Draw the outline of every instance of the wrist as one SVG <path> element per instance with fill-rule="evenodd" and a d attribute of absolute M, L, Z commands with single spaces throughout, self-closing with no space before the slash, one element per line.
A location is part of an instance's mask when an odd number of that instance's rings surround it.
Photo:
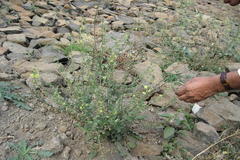
<path fill-rule="evenodd" d="M 221 84 L 220 75 L 218 75 L 211 77 L 210 81 L 211 80 L 213 83 L 213 85 L 215 92 L 222 92 L 226 91 L 226 90 L 222 83 Z"/>

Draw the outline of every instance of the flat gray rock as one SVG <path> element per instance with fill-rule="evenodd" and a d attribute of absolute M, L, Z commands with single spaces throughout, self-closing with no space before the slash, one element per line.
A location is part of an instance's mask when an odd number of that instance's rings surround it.
<path fill-rule="evenodd" d="M 218 101 L 214 102 L 199 110 L 201 111 L 197 112 L 197 116 L 202 119 L 209 123 L 211 125 L 218 130 L 219 130 L 225 125 L 230 122 L 240 122 L 240 107 L 234 104 L 227 99 L 226 98 L 222 98 Z"/>
<path fill-rule="evenodd" d="M 21 33 L 22 32 L 22 28 L 18 26 L 9 26 L 11 27 L 1 28 L 0 27 L 0 32 L 3 32 L 9 34 L 14 34 Z"/>
<path fill-rule="evenodd" d="M 13 52 L 6 55 L 6 56 L 9 60 L 13 61 L 17 60 L 28 59 L 29 55 L 28 55 L 24 53 L 15 53 Z"/>
<path fill-rule="evenodd" d="M 25 54 L 29 54 L 33 53 L 33 49 L 25 47 L 19 44 L 7 41 L 3 43 L 3 47 L 8 49 L 10 51 L 14 53 Z"/>
<path fill-rule="evenodd" d="M 40 46 L 41 47 L 47 45 L 52 45 L 57 43 L 57 40 L 53 38 L 42 38 L 35 40 L 31 40 L 30 44 L 29 45 L 30 48 L 34 48 L 38 46 L 39 47 Z"/>
<path fill-rule="evenodd" d="M 207 124 L 202 122 L 199 122 L 195 124 L 194 135 L 200 140 L 206 143 L 207 144 L 215 143 L 215 142 L 219 140 L 220 137 L 219 136 L 215 128 Z"/>
<path fill-rule="evenodd" d="M 153 144 L 138 143 L 136 147 L 133 149 L 132 154 L 135 156 L 153 156 L 160 155 L 163 149 L 163 147 L 161 145 Z"/>
<path fill-rule="evenodd" d="M 54 46 L 46 46 L 44 47 L 43 47 L 39 49 L 41 53 L 40 57 L 42 61 L 49 62 L 55 62 L 60 60 L 64 58 L 66 58 L 66 56 L 64 56 L 64 52 L 61 51 L 58 47 Z"/>
<path fill-rule="evenodd" d="M 23 44 L 27 42 L 27 40 L 25 34 L 11 34 L 7 35 L 7 40 L 11 42 L 14 42 L 19 44 Z"/>
<path fill-rule="evenodd" d="M 50 63 L 38 61 L 36 62 L 31 62 L 23 60 L 21 60 L 16 62 L 15 62 L 13 66 L 13 67 L 17 72 L 21 74 L 23 73 L 36 71 L 36 70 L 40 72 L 48 72 L 57 73 L 58 71 L 62 66 L 61 64 L 57 63 Z"/>
<path fill-rule="evenodd" d="M 196 155 L 197 154 L 207 147 L 208 145 L 203 142 L 200 141 L 196 139 L 196 138 L 192 133 L 187 131 L 183 131 L 177 139 L 177 143 L 183 148 L 187 151 L 192 154 L 192 156 Z"/>
<path fill-rule="evenodd" d="M 86 2 L 88 1 L 80 0 L 76 0 L 71 3 L 75 6 L 75 7 L 85 9 L 93 7 L 99 3 L 95 1 Z"/>
<path fill-rule="evenodd" d="M 113 73 L 113 80 L 117 82 L 117 83 L 128 84 L 132 82 L 132 76 L 131 78 L 130 74 L 123 70 L 115 70 Z"/>
<path fill-rule="evenodd" d="M 189 69 L 187 64 L 183 64 L 178 62 L 176 62 L 171 65 L 166 69 L 165 68 L 165 72 L 173 74 L 180 74 L 189 73 L 190 71 L 190 69 Z"/>
<path fill-rule="evenodd" d="M 46 25 L 48 21 L 48 19 L 41 17 L 40 17 L 36 15 L 32 18 L 33 23 L 32 21 L 32 25 L 34 26 L 37 26 Z"/>
<path fill-rule="evenodd" d="M 18 77 L 15 75 L 5 73 L 1 73 L 0 71 L 0 81 L 9 81 L 14 79 Z"/>
<path fill-rule="evenodd" d="M 40 76 L 41 78 L 44 83 L 44 84 L 49 85 L 50 84 L 54 84 L 60 81 L 61 77 L 54 73 L 41 73 Z"/>
<path fill-rule="evenodd" d="M 159 85 L 163 82 L 163 77 L 161 68 L 157 65 L 149 61 L 144 61 L 146 62 L 139 63 L 135 65 L 133 71 L 139 76 L 143 83 L 143 84 L 153 86 L 151 87 L 155 87 Z"/>
<path fill-rule="evenodd" d="M 4 56 L 0 56 L 0 72 L 4 72 L 8 71 L 10 67 L 9 62 Z"/>

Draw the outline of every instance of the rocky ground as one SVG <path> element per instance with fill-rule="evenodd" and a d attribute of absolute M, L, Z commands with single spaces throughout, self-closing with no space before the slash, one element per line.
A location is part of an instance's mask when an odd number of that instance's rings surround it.
<path fill-rule="evenodd" d="M 176 1 L 166 0 L 162 1 L 154 0 L 126 0 L 104 1 L 64 0 L 44 0 L 40 1 L 14 0 L 0 1 L 0 81 L 6 81 L 22 87 L 18 92 L 29 97 L 28 102 L 34 111 L 27 111 L 20 109 L 8 102 L 0 102 L 1 107 L 0 114 L 0 159 L 4 160 L 10 157 L 15 153 L 8 147 L 8 142 L 17 142 L 24 139 L 31 143 L 40 141 L 44 144 L 39 147 L 55 153 L 49 159 L 73 160 L 88 159 L 92 151 L 82 131 L 75 125 L 76 121 L 64 113 L 58 112 L 55 105 L 47 95 L 39 95 L 39 88 L 48 88 L 49 84 L 54 85 L 61 84 L 64 78 L 72 79 L 79 70 L 82 58 L 78 51 L 71 52 L 78 49 L 73 45 L 80 41 L 87 41 L 98 44 L 100 37 L 104 37 L 106 46 L 120 55 L 118 61 L 127 62 L 130 58 L 134 63 L 134 70 L 130 71 L 120 66 L 114 73 L 114 79 L 120 83 L 131 83 L 131 78 L 125 80 L 123 75 L 139 76 L 144 83 L 160 87 L 161 93 L 155 91 L 147 101 L 149 107 L 143 114 L 146 118 L 140 123 L 133 125 L 134 130 L 144 138 L 140 141 L 134 142 L 134 147 L 130 150 L 123 149 L 124 155 L 109 142 L 102 144 L 107 151 L 95 157 L 95 159 L 114 160 L 128 159 L 133 160 L 145 160 L 179 159 L 180 153 L 179 148 L 184 149 L 183 159 L 191 158 L 211 144 L 222 138 L 230 128 L 237 126 L 240 121 L 240 100 L 237 94 L 223 94 L 215 96 L 198 104 L 204 108 L 195 114 L 190 113 L 192 105 L 179 101 L 174 94 L 174 88 L 194 76 L 213 75 L 225 68 L 232 70 L 240 68 L 240 47 L 240 37 L 239 28 L 240 24 L 239 7 L 232 7 L 224 4 L 220 1 L 200 1 L 180 0 Z M 179 130 L 183 130 L 184 134 L 176 135 L 171 143 L 163 139 L 163 129 L 167 126 L 172 126 Z M 177 125 L 176 119 L 185 120 L 191 129 Z M 225 159 L 228 154 L 223 150 L 215 159 Z M 174 119 L 158 116 L 166 113 L 174 115 Z M 38 76 L 42 80 L 38 84 L 34 83 L 34 77 Z M 240 159 L 240 155 L 236 151 L 233 159 Z M 171 149 L 177 141 L 181 147 Z M 146 73 L 150 68 L 151 72 Z"/>

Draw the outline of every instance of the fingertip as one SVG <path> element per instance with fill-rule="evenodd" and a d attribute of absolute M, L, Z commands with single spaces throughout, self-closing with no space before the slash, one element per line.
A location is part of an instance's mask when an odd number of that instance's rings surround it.
<path fill-rule="evenodd" d="M 180 97 L 179 95 L 179 100 L 184 101 L 186 101 L 188 99 L 186 95 L 181 95 Z"/>
<path fill-rule="evenodd" d="M 177 91 L 174 93 L 178 96 L 179 96 L 183 95 L 186 91 L 186 87 L 185 86 L 181 86 L 181 88 L 180 86 L 178 90 L 177 88 Z"/>

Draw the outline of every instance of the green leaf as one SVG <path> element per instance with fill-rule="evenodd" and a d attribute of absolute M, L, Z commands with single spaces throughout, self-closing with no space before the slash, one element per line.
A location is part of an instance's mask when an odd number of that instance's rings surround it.
<path fill-rule="evenodd" d="M 161 117 L 170 118 L 174 117 L 173 116 L 173 114 L 168 113 L 167 113 L 160 114 Z"/>
<path fill-rule="evenodd" d="M 143 115 L 140 115 L 135 117 L 137 121 L 138 120 L 143 120 L 147 117 Z"/>
<path fill-rule="evenodd" d="M 44 150 L 40 150 L 42 151 L 38 151 L 37 154 L 42 158 L 46 158 L 51 157 L 54 153 L 50 151 Z"/>
<path fill-rule="evenodd" d="M 180 125 L 182 122 L 182 120 L 179 120 L 178 118 L 176 119 L 175 120 L 176 125 Z"/>
<path fill-rule="evenodd" d="M 130 149 L 134 149 L 136 146 L 136 142 L 128 142 L 127 145 Z"/>
<path fill-rule="evenodd" d="M 93 151 L 89 153 L 88 158 L 90 160 L 91 160 L 97 156 L 98 152 L 97 151 Z"/>
<path fill-rule="evenodd" d="M 175 132 L 175 128 L 171 127 L 166 127 L 164 130 L 164 139 L 167 139 L 173 136 Z"/>
<path fill-rule="evenodd" d="M 28 105 L 22 102 L 16 101 L 14 100 L 13 102 L 16 106 L 20 108 L 28 111 L 32 111 L 33 109 Z"/>
<path fill-rule="evenodd" d="M 31 111 L 32 109 L 31 107 L 24 103 L 24 98 L 20 95 L 12 92 L 15 90 L 20 88 L 21 87 L 14 86 L 10 83 L 0 82 L 0 100 L 3 100 L 4 99 L 9 101 L 13 103 L 18 107 L 26 110 Z"/>

